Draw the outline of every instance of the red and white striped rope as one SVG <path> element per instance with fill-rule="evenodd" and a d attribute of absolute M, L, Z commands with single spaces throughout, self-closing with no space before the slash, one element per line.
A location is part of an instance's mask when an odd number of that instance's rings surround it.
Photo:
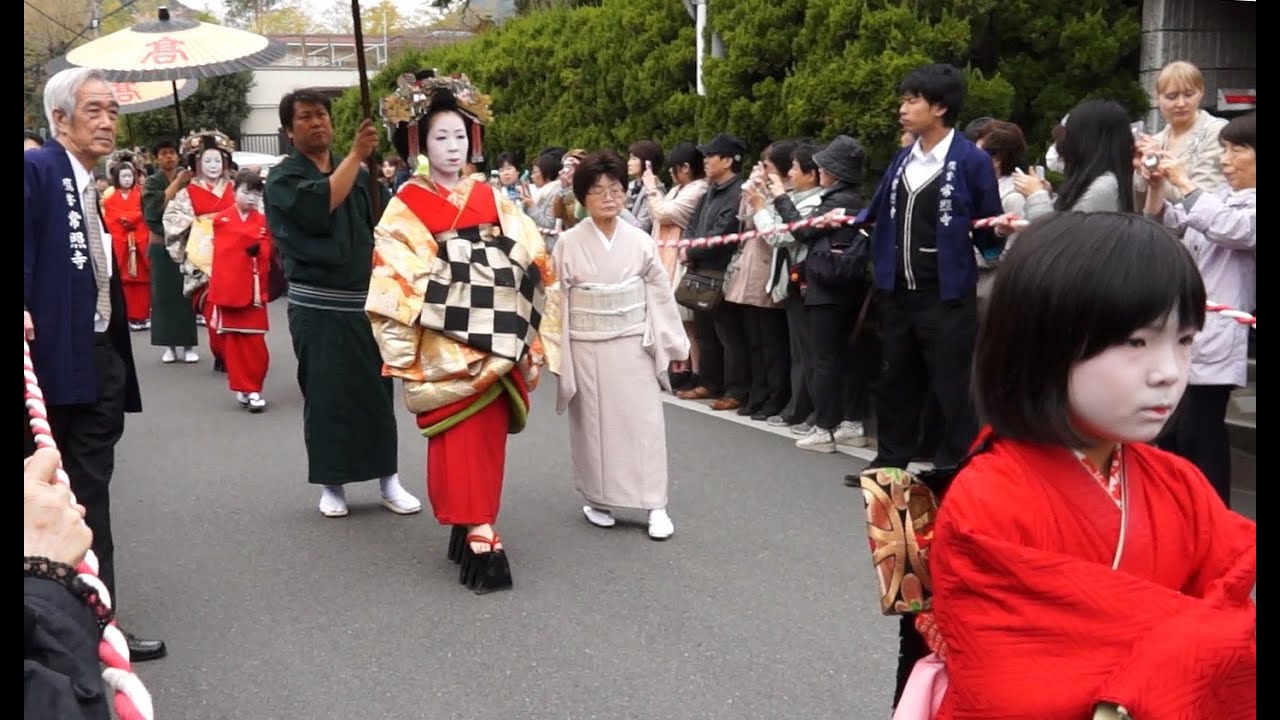
<path fill-rule="evenodd" d="M 1209 300 L 1206 304 L 1206 311 L 1218 313 L 1223 316 L 1232 319 L 1241 324 L 1248 325 L 1256 328 L 1256 317 L 1249 313 L 1241 311 L 1226 305 Z"/>
<path fill-rule="evenodd" d="M 820 216 L 813 216 L 794 222 L 780 225 L 764 230 L 751 230 L 743 232 L 697 238 L 685 238 L 678 240 L 661 242 L 659 247 L 676 247 L 680 248 L 713 246 L 743 242 L 751 239 L 767 237 L 790 232 L 820 224 L 837 224 L 854 225 L 858 223 L 855 216 L 844 216 L 825 214 Z M 1025 226 L 1028 222 L 1012 214 L 974 220 L 971 228 L 981 229 L 990 227 L 1002 221 L 1008 222 L 1015 227 Z"/>
<path fill-rule="evenodd" d="M 114 691 L 114 710 L 118 720 L 155 720 L 151 695 L 131 667 L 127 641 L 113 616 L 103 631 L 103 635 L 98 647 L 100 658 L 105 666 L 102 672 L 103 681 Z M 24 339 L 24 398 L 30 425 L 37 446 L 57 449 L 49 421 L 43 393 L 34 370 L 29 344 Z M 98 576 L 98 563 L 94 552 L 90 551 L 78 568 L 80 578 L 92 587 L 107 608 L 112 609 L 112 601 L 109 592 Z M 57 480 L 70 488 L 69 478 L 60 463 L 57 472 Z"/>

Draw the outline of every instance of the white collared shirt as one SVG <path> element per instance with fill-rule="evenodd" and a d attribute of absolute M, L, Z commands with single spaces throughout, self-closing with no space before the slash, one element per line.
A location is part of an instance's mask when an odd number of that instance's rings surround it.
<path fill-rule="evenodd" d="M 917 189 L 926 183 L 938 172 L 942 169 L 953 140 L 955 132 L 954 127 L 927 153 L 922 150 L 919 138 L 914 143 L 904 169 L 905 178 L 908 188 Z"/>
<path fill-rule="evenodd" d="M 85 222 L 96 223 L 100 230 L 100 236 L 106 260 L 106 270 L 109 278 L 113 271 L 113 257 L 112 238 L 106 231 L 101 222 L 101 216 L 98 208 L 82 207 Z M 74 157 L 70 157 L 73 170 L 77 193 L 83 206 L 84 191 L 94 180 L 92 174 L 80 163 Z M 94 317 L 94 329 L 96 333 L 106 332 L 108 324 L 95 310 Z M 99 196 L 99 203 L 103 199 Z"/>

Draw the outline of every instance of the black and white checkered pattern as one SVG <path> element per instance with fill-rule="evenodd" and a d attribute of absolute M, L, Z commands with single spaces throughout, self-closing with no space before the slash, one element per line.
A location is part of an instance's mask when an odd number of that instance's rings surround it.
<path fill-rule="evenodd" d="M 501 236 L 491 239 L 480 239 L 477 233 L 466 233 L 471 237 L 455 236 L 440 244 L 439 253 L 430 272 L 420 324 L 471 347 L 514 361 L 522 360 L 540 325 L 545 303 L 545 293 L 541 286 L 540 270 L 527 250 L 508 237 Z"/>

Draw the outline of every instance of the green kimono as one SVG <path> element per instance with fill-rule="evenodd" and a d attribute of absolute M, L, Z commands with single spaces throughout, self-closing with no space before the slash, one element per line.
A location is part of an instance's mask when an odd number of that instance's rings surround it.
<path fill-rule="evenodd" d="M 350 195 L 331 214 L 329 178 L 310 160 L 296 151 L 269 172 L 264 195 L 265 210 L 275 249 L 282 258 L 288 283 L 288 322 L 298 366 L 297 377 L 304 399 L 304 439 L 308 455 L 309 483 L 331 485 L 369 480 L 395 474 L 397 467 L 397 442 L 391 379 L 381 376 L 381 358 L 363 307 L 371 276 L 374 222 L 367 193 L 368 173 L 362 168 Z M 334 155 L 331 163 L 336 169 L 341 159 Z"/>
<path fill-rule="evenodd" d="M 168 254 L 163 241 L 165 236 L 162 219 L 166 203 L 163 195 L 170 182 L 163 172 L 158 171 L 147 178 L 143 186 L 142 203 L 144 218 L 151 235 L 148 251 L 151 267 L 152 312 L 151 342 L 152 346 L 181 348 L 198 346 L 195 313 L 190 299 L 183 295 L 183 281 L 180 269 Z"/>

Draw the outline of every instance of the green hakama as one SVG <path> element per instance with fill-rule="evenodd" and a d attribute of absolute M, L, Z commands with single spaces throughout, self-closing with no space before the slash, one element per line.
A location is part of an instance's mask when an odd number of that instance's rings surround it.
<path fill-rule="evenodd" d="M 296 152 L 269 172 L 264 199 L 269 227 L 288 279 L 289 327 L 298 364 L 297 378 L 304 400 L 304 439 L 308 456 L 308 482 L 315 484 L 343 484 L 389 476 L 397 471 L 397 441 L 392 382 L 381 374 L 382 360 L 363 308 L 371 274 L 374 224 L 366 191 L 367 173 L 363 168 L 350 195 L 330 214 L 328 176 L 318 170 L 313 162 Z M 341 158 L 332 157 L 335 169 Z"/>
<path fill-rule="evenodd" d="M 142 201 L 145 220 L 151 233 L 152 240 L 148 248 L 151 270 L 152 307 L 151 314 L 151 346 L 174 348 L 195 347 L 199 345 L 195 315 L 191 300 L 183 295 L 183 280 L 179 267 L 171 258 L 162 242 L 156 242 L 164 237 L 162 218 L 164 209 L 164 193 L 169 181 L 162 172 L 157 172 L 150 176 L 144 184 Z"/>

